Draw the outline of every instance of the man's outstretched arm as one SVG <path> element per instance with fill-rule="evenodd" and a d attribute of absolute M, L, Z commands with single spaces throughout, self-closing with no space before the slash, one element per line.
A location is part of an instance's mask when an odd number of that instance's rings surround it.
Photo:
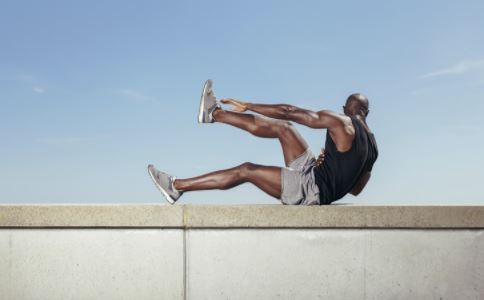
<path fill-rule="evenodd" d="M 273 118 L 278 119 L 291 121 L 313 128 L 333 128 L 337 126 L 341 126 L 343 122 L 341 116 L 338 114 L 329 110 L 323 110 L 316 112 L 291 105 L 285 104 L 258 104 L 246 102 L 242 102 L 234 99 L 223 99 L 222 103 L 235 105 L 234 111 L 242 112 L 248 110 Z"/>

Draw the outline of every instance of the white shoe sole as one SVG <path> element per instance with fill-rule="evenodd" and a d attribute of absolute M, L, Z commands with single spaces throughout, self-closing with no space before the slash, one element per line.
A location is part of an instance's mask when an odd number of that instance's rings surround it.
<path fill-rule="evenodd" d="M 155 185 L 158 189 L 165 197 L 168 202 L 173 205 L 175 202 L 168 194 L 158 183 L 155 179 L 153 174 L 150 171 L 149 166 L 148 168 L 148 172 L 151 178 Z"/>
<path fill-rule="evenodd" d="M 203 112 L 204 114 L 203 108 L 205 103 L 205 99 L 206 91 L 208 87 L 210 80 L 207 80 L 204 85 L 202 92 L 200 103 L 198 118 L 198 123 L 204 123 L 203 120 Z"/>

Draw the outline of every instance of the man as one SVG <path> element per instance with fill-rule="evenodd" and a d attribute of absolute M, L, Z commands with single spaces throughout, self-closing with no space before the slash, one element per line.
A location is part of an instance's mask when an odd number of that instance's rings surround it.
<path fill-rule="evenodd" d="M 353 94 L 349 96 L 343 109 L 344 115 L 327 110 L 323 110 L 316 112 L 285 104 L 270 105 L 250 103 L 228 98 L 221 100 L 222 103 L 233 105 L 232 111 L 223 110 L 216 99 L 212 86 L 212 81 L 208 80 L 205 84 L 202 93 L 198 119 L 199 123 L 211 123 L 216 122 L 228 124 L 244 130 L 256 136 L 264 138 L 278 138 L 281 145 L 286 167 L 264 166 L 247 162 L 233 168 L 217 171 L 196 177 L 184 179 L 179 179 L 159 171 L 152 165 L 148 165 L 148 171 L 155 184 L 170 203 L 174 204 L 184 192 L 214 189 L 228 189 L 249 181 L 268 194 L 281 200 L 282 204 L 297 204 L 301 205 L 328 204 L 350 193 L 356 196 L 362 191 L 370 178 L 372 167 L 378 156 L 376 141 L 366 122 L 369 111 L 369 103 L 367 98 L 361 94 Z M 289 121 L 295 122 L 316 129 L 327 129 L 325 150 L 316 160 L 304 140 Z M 246 111 L 251 111 L 259 114 L 247 114 Z"/>

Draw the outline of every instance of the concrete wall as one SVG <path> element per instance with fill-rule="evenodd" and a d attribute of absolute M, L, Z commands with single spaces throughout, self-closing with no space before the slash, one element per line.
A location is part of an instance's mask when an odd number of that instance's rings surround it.
<path fill-rule="evenodd" d="M 275 205 L 237 206 L 95 205 L 0 205 L 0 299 L 484 299 L 484 206 L 369 206 L 339 205 L 319 207 L 302 207 Z"/>
<path fill-rule="evenodd" d="M 2 229 L 0 236 L 0 299 L 149 299 L 182 299 L 184 290 L 183 277 L 184 268 L 183 231 L 173 229 L 76 229 Z"/>

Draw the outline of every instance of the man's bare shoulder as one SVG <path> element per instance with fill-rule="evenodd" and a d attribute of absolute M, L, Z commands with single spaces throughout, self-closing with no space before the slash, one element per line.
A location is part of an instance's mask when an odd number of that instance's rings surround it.
<path fill-rule="evenodd" d="M 320 118 L 322 117 L 327 118 L 333 119 L 333 123 L 337 126 L 346 126 L 350 124 L 352 124 L 351 118 L 344 114 L 325 109 L 324 109 L 317 112 Z"/>
<path fill-rule="evenodd" d="M 336 130 L 339 130 L 351 137 L 355 136 L 355 129 L 351 118 L 348 116 L 344 114 L 340 113 L 332 112 L 334 114 L 334 118 L 338 119 L 340 125 L 338 129 L 337 127 Z"/>

